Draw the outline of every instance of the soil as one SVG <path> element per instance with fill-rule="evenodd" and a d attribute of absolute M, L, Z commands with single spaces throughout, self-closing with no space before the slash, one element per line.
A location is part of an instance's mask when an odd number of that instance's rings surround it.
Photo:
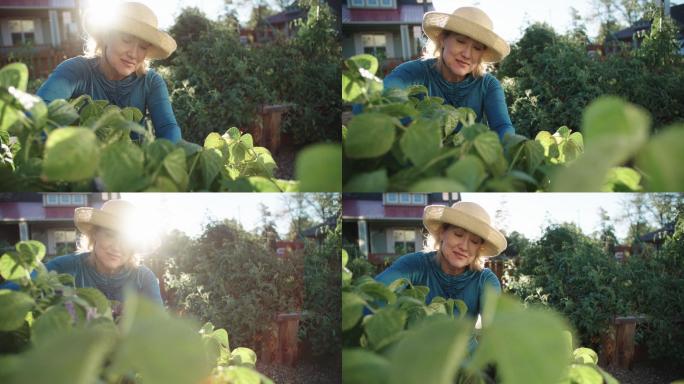
<path fill-rule="evenodd" d="M 341 377 L 341 368 L 338 364 L 332 363 L 323 363 L 311 361 L 299 361 L 294 366 L 278 365 L 274 363 L 265 363 L 257 361 L 256 367 L 259 372 L 269 377 L 277 384 L 298 384 L 302 383 L 311 384 L 338 384 L 342 382 Z"/>
<path fill-rule="evenodd" d="M 684 379 L 684 367 L 678 367 L 674 364 L 670 364 L 657 361 L 642 361 L 634 364 L 633 369 L 625 369 L 608 367 L 603 369 L 611 374 L 622 384 L 665 384 L 675 382 L 673 381 Z"/>
<path fill-rule="evenodd" d="M 294 171 L 296 154 L 299 149 L 289 144 L 284 143 L 280 147 L 277 153 L 273 156 L 276 163 L 278 167 L 275 171 L 275 177 L 279 179 L 294 180 Z"/>

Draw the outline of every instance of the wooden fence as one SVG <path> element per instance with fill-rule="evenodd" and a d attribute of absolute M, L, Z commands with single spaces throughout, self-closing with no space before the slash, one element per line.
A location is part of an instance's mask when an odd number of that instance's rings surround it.
<path fill-rule="evenodd" d="M 0 67 L 12 62 L 24 62 L 29 68 L 29 79 L 43 78 L 47 77 L 54 69 L 57 65 L 68 58 L 83 54 L 83 47 L 75 44 L 56 49 L 49 46 L 39 46 L 31 48 L 24 48 L 14 49 L 9 51 L 5 50 L 0 55 Z"/>

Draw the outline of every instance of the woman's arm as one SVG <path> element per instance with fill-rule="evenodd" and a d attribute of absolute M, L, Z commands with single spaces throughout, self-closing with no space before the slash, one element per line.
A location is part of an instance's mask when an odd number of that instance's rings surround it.
<path fill-rule="evenodd" d="M 414 281 L 414 277 L 421 267 L 419 260 L 419 253 L 405 255 L 399 258 L 386 269 L 374 278 L 375 280 L 381 282 L 387 286 L 396 280 L 402 278 L 406 278 L 413 283 Z"/>
<path fill-rule="evenodd" d="M 485 292 L 489 289 L 493 290 L 497 295 L 497 296 L 501 294 L 501 285 L 497 276 L 489 269 L 485 269 L 483 278 L 480 290 L 480 295 L 478 312 L 482 317 L 482 325 L 486 324 L 486 322 L 485 315 L 487 315 L 483 313 L 484 308 L 486 308 L 485 302 L 486 298 Z"/>
<path fill-rule="evenodd" d="M 141 293 L 153 301 L 163 307 L 163 302 L 160 291 L 160 288 L 157 277 L 155 275 L 150 269 L 145 267 L 140 267 L 144 269 L 141 272 L 142 281 L 140 293 Z"/>
<path fill-rule="evenodd" d="M 147 106 L 154 126 L 156 137 L 167 139 L 176 144 L 181 138 L 181 131 L 176 120 L 170 101 L 167 87 L 162 77 L 155 72 L 152 76 L 149 92 Z"/>
<path fill-rule="evenodd" d="M 484 105 L 488 123 L 492 130 L 496 131 L 502 141 L 506 134 L 515 134 L 515 129 L 512 124 L 508 111 L 502 86 L 496 78 L 490 75 L 490 81 L 488 82 L 487 89 L 485 96 Z"/>
<path fill-rule="evenodd" d="M 71 99 L 78 84 L 81 81 L 87 70 L 87 63 L 83 57 L 76 57 L 64 61 L 59 64 L 37 91 L 37 95 L 43 99 L 47 103 L 57 99 Z"/>

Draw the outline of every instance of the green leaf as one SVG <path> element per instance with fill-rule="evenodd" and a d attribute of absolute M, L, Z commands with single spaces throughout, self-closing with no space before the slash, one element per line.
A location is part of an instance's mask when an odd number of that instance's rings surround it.
<path fill-rule="evenodd" d="M 182 148 L 176 148 L 164 158 L 163 165 L 169 175 L 176 184 L 180 190 L 184 190 L 187 188 L 188 180 L 187 168 L 185 152 Z"/>
<path fill-rule="evenodd" d="M 144 154 L 140 147 L 132 143 L 125 141 L 118 141 L 108 146 L 102 151 L 102 155 L 99 166 L 99 173 L 107 191 L 116 192 L 126 191 L 131 192 L 143 189 L 147 184 L 144 171 Z"/>
<path fill-rule="evenodd" d="M 499 140 L 498 136 L 495 132 L 489 131 L 478 135 L 474 141 L 474 146 L 480 156 L 487 165 L 493 164 L 503 153 L 503 149 Z"/>
<path fill-rule="evenodd" d="M 230 352 L 230 357 L 229 364 L 234 365 L 254 368 L 256 363 L 257 357 L 255 352 L 251 349 L 242 347 L 239 347 Z"/>
<path fill-rule="evenodd" d="M 365 302 L 357 294 L 346 292 L 342 292 L 342 330 L 345 331 L 351 328 L 357 324 L 362 315 L 363 309 Z"/>
<path fill-rule="evenodd" d="M 420 119 L 414 121 L 407 129 L 400 139 L 400 146 L 405 155 L 416 165 L 419 166 L 424 164 L 431 160 L 441 147 L 441 135 L 440 128 L 434 120 Z"/>
<path fill-rule="evenodd" d="M 204 150 L 200 153 L 199 164 L 204 184 L 204 188 L 209 190 L 214 180 L 224 166 L 224 158 L 222 155 L 220 150 L 215 148 L 209 148 Z"/>
<path fill-rule="evenodd" d="M 106 360 L 115 343 L 115 334 L 98 328 L 66 333 L 60 332 L 52 335 L 41 343 L 40 348 L 33 348 L 22 357 L 20 364 L 9 384 L 29 383 L 38 384 L 70 383 L 77 384 L 90 384 L 98 382 Z M 40 362 L 40 369 L 36 369 L 36 362 Z"/>
<path fill-rule="evenodd" d="M 130 295 L 124 304 L 125 310 L 119 324 L 122 331 L 122 338 L 112 358 L 111 371 L 118 373 L 138 372 L 147 384 L 174 384 L 197 383 L 209 372 L 203 342 L 194 330 L 199 328 L 196 324 L 179 319 L 169 317 L 162 306 L 157 305 L 144 296 Z M 169 369 L 169 367 L 182 367 L 182 369 Z"/>
<path fill-rule="evenodd" d="M 385 347 L 389 344 L 396 341 L 402 336 L 401 332 L 403 331 L 406 324 L 407 318 L 406 312 L 392 307 L 386 307 L 380 309 L 373 315 L 368 318 L 364 323 L 364 329 L 368 342 L 369 348 L 377 351 Z"/>
<path fill-rule="evenodd" d="M 641 175 L 633 169 L 625 167 L 613 167 L 608 172 L 603 185 L 600 191 L 609 192 L 614 191 L 616 192 L 641 191 L 640 181 L 641 183 Z"/>
<path fill-rule="evenodd" d="M 97 288 L 77 288 L 76 291 L 77 296 L 85 300 L 90 305 L 97 309 L 97 312 L 101 315 L 111 317 L 111 312 L 110 303 L 106 296 Z"/>
<path fill-rule="evenodd" d="M 369 297 L 369 301 L 380 300 L 384 301 L 388 304 L 393 304 L 396 300 L 396 296 L 393 291 L 386 286 L 382 283 L 372 280 L 358 286 L 359 290 Z"/>
<path fill-rule="evenodd" d="M 8 88 L 13 87 L 25 92 L 28 84 L 28 68 L 26 64 L 20 62 L 16 62 L 3 66 L 0 70 L 0 87 Z"/>
<path fill-rule="evenodd" d="M 121 114 L 126 120 L 134 122 L 140 122 L 143 118 L 143 113 L 138 109 L 134 107 L 126 107 L 121 110 Z"/>
<path fill-rule="evenodd" d="M 229 139 L 232 141 L 238 141 L 241 135 L 239 129 L 236 127 L 232 127 L 227 130 L 225 134 L 223 135 L 224 139 Z"/>
<path fill-rule="evenodd" d="M 340 146 L 336 144 L 317 144 L 307 147 L 299 152 L 296 159 L 295 170 L 295 176 L 300 182 L 299 188 L 301 192 L 337 192 L 341 191 L 342 169 L 342 152 Z"/>
<path fill-rule="evenodd" d="M 11 331 L 16 329 L 23 325 L 25 317 L 35 304 L 34 300 L 28 295 L 22 292 L 9 291 L 5 290 L 0 290 L 0 308 L 3 308 L 0 312 L 0 331 Z"/>
<path fill-rule="evenodd" d="M 497 298 L 493 290 L 487 290 L 485 302 L 496 301 L 495 313 L 486 317 L 483 313 L 483 326 L 480 344 L 473 357 L 472 364 L 480 369 L 489 363 L 495 363 L 502 382 L 519 383 L 551 383 L 559 381 L 567 366 L 570 357 L 563 331 L 569 327 L 560 316 L 552 312 L 534 308 L 525 308 L 515 299 L 504 295 Z M 543 362 L 543 364 L 531 365 L 531 361 Z"/>
<path fill-rule="evenodd" d="M 539 165 L 541 165 L 544 159 L 545 150 L 539 141 L 529 140 L 522 144 L 519 161 L 524 165 L 524 170 L 528 173 L 532 174 L 536 169 Z"/>
<path fill-rule="evenodd" d="M 347 157 L 356 159 L 378 157 L 386 153 L 390 150 L 395 139 L 396 130 L 392 117 L 377 113 L 363 113 L 352 118 L 348 125 L 347 139 L 344 143 L 345 152 Z"/>
<path fill-rule="evenodd" d="M 76 109 L 70 103 L 62 99 L 52 100 L 48 106 L 48 119 L 54 123 L 58 126 L 66 126 L 71 124 L 78 120 L 79 115 Z"/>
<path fill-rule="evenodd" d="M 573 351 L 573 359 L 575 363 L 598 365 L 598 356 L 596 352 L 589 348 L 578 348 Z"/>
<path fill-rule="evenodd" d="M 477 191 L 478 188 L 487 176 L 484 164 L 482 162 L 477 156 L 471 155 L 466 155 L 447 168 L 446 175 L 450 178 L 464 186 L 465 190 L 472 191 Z"/>
<path fill-rule="evenodd" d="M 381 384 L 388 383 L 388 376 L 393 369 L 388 360 L 379 355 L 363 349 L 343 349 L 342 354 L 342 384 Z"/>
<path fill-rule="evenodd" d="M 409 189 L 409 191 L 414 192 L 432 193 L 436 191 L 445 192 L 451 192 L 468 191 L 468 189 L 458 181 L 445 178 L 428 178 L 420 181 L 412 185 Z"/>
<path fill-rule="evenodd" d="M 603 376 L 594 367 L 586 365 L 572 364 L 570 367 L 568 374 L 568 379 L 570 383 L 595 384 L 603 384 Z"/>
<path fill-rule="evenodd" d="M 382 168 L 372 172 L 362 173 L 358 173 L 347 182 L 344 186 L 344 192 L 378 192 L 387 190 L 389 182 L 386 169 Z"/>
<path fill-rule="evenodd" d="M 23 260 L 25 265 L 31 265 L 35 267 L 37 266 L 39 261 L 40 261 L 45 257 L 46 253 L 46 248 L 44 244 L 39 241 L 33 240 L 27 240 L 25 241 L 21 241 L 15 245 L 15 249 L 17 250 L 19 257 Z"/>
<path fill-rule="evenodd" d="M 211 132 L 205 139 L 204 144 L 204 149 L 217 149 L 220 153 L 223 158 L 226 158 L 228 155 L 228 145 L 221 135 L 215 132 Z"/>
<path fill-rule="evenodd" d="M 32 325 L 31 330 L 31 342 L 37 345 L 49 339 L 54 335 L 61 333 L 65 333 L 71 330 L 72 328 L 73 319 L 63 304 L 61 305 L 56 305 L 51 307 L 37 318 Z"/>
<path fill-rule="evenodd" d="M 645 147 L 638 156 L 636 161 L 638 168 L 645 174 L 645 182 L 647 190 L 655 192 L 660 191 L 680 191 L 684 190 L 684 169 L 681 164 L 684 164 L 684 125 L 678 124 L 666 128 L 653 138 Z"/>
<path fill-rule="evenodd" d="M 0 275 L 6 280 L 17 280 L 23 278 L 30 278 L 29 272 L 15 261 L 15 260 L 10 254 L 6 253 L 0 257 Z"/>
<path fill-rule="evenodd" d="M 240 142 L 244 144 L 247 149 L 250 149 L 254 147 L 252 135 L 248 133 L 244 134 L 240 137 Z"/>
<path fill-rule="evenodd" d="M 429 383 L 434 384 L 449 384 L 453 383 L 461 361 L 465 357 L 472 327 L 468 322 L 449 319 L 440 319 L 431 321 L 427 321 L 401 340 L 391 354 L 390 359 L 392 366 L 389 376 L 388 383 L 419 384 Z"/>
<path fill-rule="evenodd" d="M 95 135 L 90 129 L 79 127 L 67 127 L 53 130 L 49 135 L 45 145 L 45 152 L 43 164 L 43 174 L 48 180 L 55 181 L 79 181 L 88 179 L 94 177 L 96 171 L 99 163 L 99 151 L 97 145 L 97 140 Z"/>
<path fill-rule="evenodd" d="M 373 56 L 369 54 L 362 54 L 358 55 L 350 57 L 352 58 L 347 59 L 346 63 L 353 63 L 356 68 L 362 68 L 366 70 L 372 74 L 376 74 L 379 66 L 378 60 Z"/>

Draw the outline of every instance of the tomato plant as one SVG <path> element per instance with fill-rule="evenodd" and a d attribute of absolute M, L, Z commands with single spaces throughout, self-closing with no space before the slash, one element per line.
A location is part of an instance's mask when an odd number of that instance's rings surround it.
<path fill-rule="evenodd" d="M 14 62 L 0 70 L 0 190 L 91 191 L 256 191 L 273 192 L 305 190 L 339 190 L 340 148 L 333 144 L 318 144 L 304 149 L 296 161 L 297 175 L 301 182 L 275 179 L 272 174 L 277 166 L 268 149 L 254 145 L 252 136 L 233 127 L 222 133 L 211 132 L 200 145 L 184 141 L 174 144 L 164 139 L 155 139 L 152 126 L 143 127 L 138 123 L 144 116 L 138 109 L 128 107 L 122 109 L 102 101 L 94 101 L 87 96 L 82 96 L 70 101 L 56 100 L 47 105 L 39 97 L 25 92 L 29 72 L 24 64 Z M 312 164 L 318 165 L 324 162 L 331 169 L 312 169 Z M 134 142 L 130 137 L 132 132 L 140 138 Z"/>
<path fill-rule="evenodd" d="M 657 135 L 650 137 L 650 115 L 641 108 L 613 97 L 601 97 L 590 104 L 584 111 L 582 119 L 582 132 L 574 132 L 566 127 L 557 128 L 555 134 L 543 130 L 532 139 L 519 135 L 508 135 L 502 141 L 485 125 L 476 122 L 473 110 L 444 105 L 441 98 L 428 96 L 426 87 L 417 85 L 404 89 L 383 89 L 382 81 L 375 76 L 378 66 L 377 59 L 370 55 L 359 55 L 348 59 L 342 78 L 342 97 L 344 101 L 357 104 L 364 109 L 343 126 L 343 189 L 348 192 L 403 191 L 429 192 L 438 190 L 467 191 L 609 191 L 674 190 L 684 189 L 684 171 L 676 165 L 684 152 L 684 128 L 681 124 L 662 129 Z M 458 125 L 462 129 L 453 133 Z"/>
<path fill-rule="evenodd" d="M 75 288 L 72 276 L 47 270 L 41 261 L 45 254 L 45 245 L 36 241 L 23 241 L 16 244 L 15 249 L 4 253 L 0 258 L 0 276 L 19 285 L 19 291 L 0 289 L 0 338 L 2 342 L 2 354 L 0 358 L 0 380 L 5 383 L 55 383 L 59 384 L 84 383 L 197 383 L 203 379 L 210 383 L 273 383 L 255 370 L 256 354 L 247 348 L 229 348 L 227 331 L 221 329 L 215 330 L 211 323 L 204 324 L 198 335 L 194 322 L 169 316 L 161 307 L 144 298 L 130 292 L 124 304 L 109 301 L 100 291 L 94 288 Z M 124 309 L 122 315 L 112 309 L 120 306 Z M 35 369 L 37 363 L 41 369 Z"/>
<path fill-rule="evenodd" d="M 460 315 L 466 313 L 465 302 L 435 296 L 429 304 L 425 303 L 428 287 L 412 285 L 407 279 L 399 279 L 387 286 L 366 276 L 355 279 L 346 268 L 348 257 L 344 250 L 342 256 L 342 276 L 343 383 L 475 383 L 493 382 L 492 366 L 496 367 L 495 377 L 502 382 L 511 383 L 611 383 L 618 382 L 597 366 L 598 357 L 595 352 L 587 348 L 572 349 L 572 338 L 565 320 L 555 312 L 533 308 L 525 308 L 515 299 L 505 295 L 498 297 L 492 292 L 486 292 L 482 328 L 478 335 L 479 345 L 469 348 L 475 320 L 453 314 L 456 307 Z"/>

